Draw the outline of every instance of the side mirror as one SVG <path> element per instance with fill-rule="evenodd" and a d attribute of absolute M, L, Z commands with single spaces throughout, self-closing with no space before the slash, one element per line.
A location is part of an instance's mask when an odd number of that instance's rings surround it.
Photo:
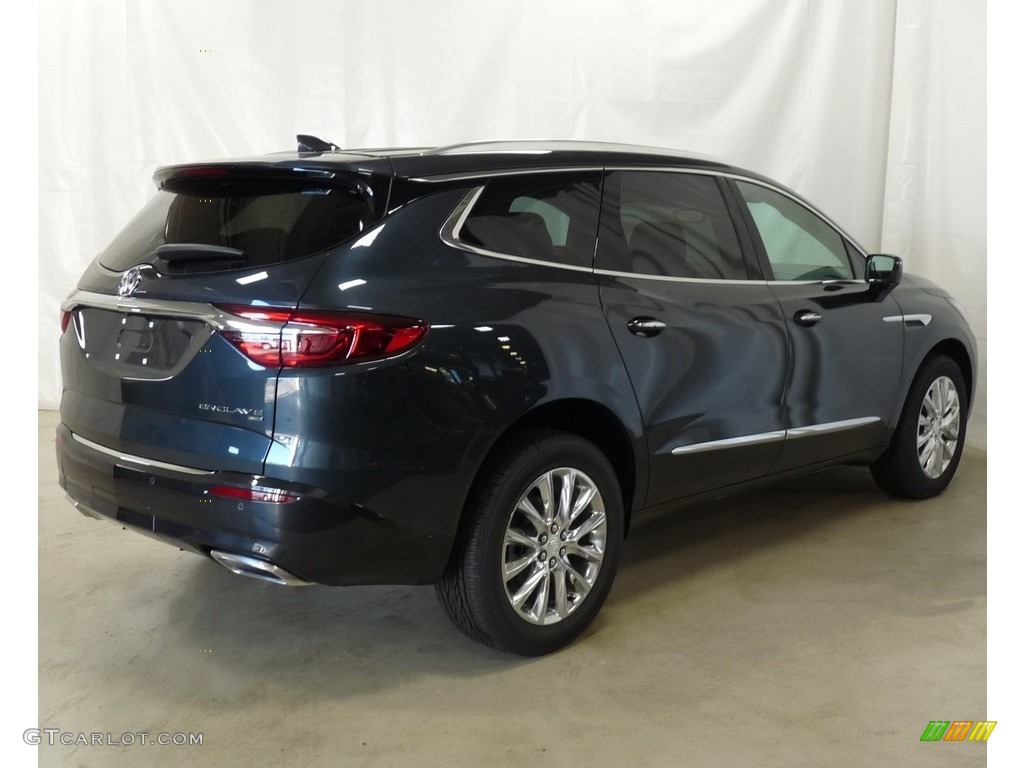
<path fill-rule="evenodd" d="M 903 263 L 901 258 L 892 255 L 878 254 L 873 254 L 868 257 L 866 268 L 866 283 L 880 287 L 894 287 L 901 282 L 903 275 Z"/>

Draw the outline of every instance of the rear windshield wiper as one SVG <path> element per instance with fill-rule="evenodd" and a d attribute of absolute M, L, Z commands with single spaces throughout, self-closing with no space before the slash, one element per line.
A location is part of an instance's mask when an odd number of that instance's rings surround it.
<path fill-rule="evenodd" d="M 215 260 L 234 261 L 244 261 L 246 256 L 243 250 L 228 247 L 197 243 L 177 243 L 162 245 L 155 250 L 154 255 L 168 264 L 197 261 Z"/>

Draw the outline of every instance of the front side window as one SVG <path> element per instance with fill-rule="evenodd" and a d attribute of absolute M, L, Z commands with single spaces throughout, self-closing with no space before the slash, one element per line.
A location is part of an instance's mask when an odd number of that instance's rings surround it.
<path fill-rule="evenodd" d="M 792 199 L 761 185 L 738 181 L 737 186 L 759 233 L 776 280 L 793 281 L 852 279 L 853 273 L 843 237 L 831 226 L 809 209 Z"/>
<path fill-rule="evenodd" d="M 515 175 L 494 178 L 489 181 L 456 234 L 461 243 L 496 253 L 579 267 L 590 267 L 593 260 L 600 196 L 599 173 L 577 174 L 550 173 Z"/>
<path fill-rule="evenodd" d="M 686 173 L 651 171 L 622 171 L 609 174 L 607 188 L 610 192 L 602 223 L 602 238 L 617 246 L 606 244 L 601 253 L 607 258 L 605 267 L 637 274 L 681 278 L 742 280 L 748 277 L 734 226 L 716 179 L 711 176 Z"/>

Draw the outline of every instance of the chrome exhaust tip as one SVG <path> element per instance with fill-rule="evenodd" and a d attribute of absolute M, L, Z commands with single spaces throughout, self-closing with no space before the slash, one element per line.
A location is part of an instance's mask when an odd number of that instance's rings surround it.
<path fill-rule="evenodd" d="M 219 564 L 236 574 L 283 586 L 308 586 L 314 583 L 299 578 L 289 572 L 270 562 L 246 555 L 242 555 L 214 550 L 209 555 Z"/>

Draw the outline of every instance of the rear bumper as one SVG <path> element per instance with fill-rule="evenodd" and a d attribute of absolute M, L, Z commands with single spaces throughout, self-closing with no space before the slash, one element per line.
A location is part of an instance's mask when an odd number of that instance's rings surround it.
<path fill-rule="evenodd" d="M 453 543 L 450 536 L 428 536 L 398 526 L 389 518 L 327 491 L 269 477 L 229 472 L 214 472 L 147 461 L 141 457 L 120 455 L 76 438 L 63 423 L 57 429 L 58 480 L 74 505 L 87 516 L 111 521 L 184 549 L 208 556 L 213 550 L 268 562 L 303 581 L 332 585 L 381 584 L 423 584 L 436 582 L 444 568 Z M 225 485 L 238 487 L 269 486 L 287 491 L 298 499 L 284 503 L 230 499 L 211 495 L 211 488 Z"/>

